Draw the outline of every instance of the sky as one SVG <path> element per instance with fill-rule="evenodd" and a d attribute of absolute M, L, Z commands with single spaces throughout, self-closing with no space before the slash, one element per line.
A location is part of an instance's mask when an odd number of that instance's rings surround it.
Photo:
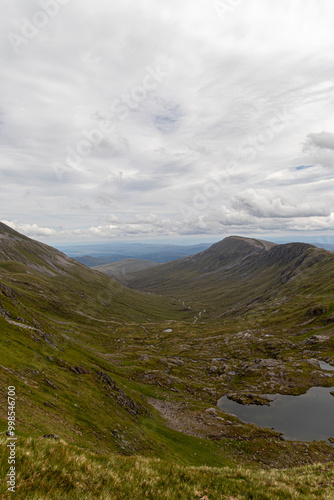
<path fill-rule="evenodd" d="M 1 4 L 0 89 L 0 220 L 22 233 L 50 244 L 54 241 L 150 240 L 213 241 L 231 234 L 259 236 L 318 235 L 332 239 L 334 223 L 333 191 L 334 183 L 334 3 L 330 0 L 173 0 L 125 0 L 121 2 L 77 0 L 3 0 Z"/>

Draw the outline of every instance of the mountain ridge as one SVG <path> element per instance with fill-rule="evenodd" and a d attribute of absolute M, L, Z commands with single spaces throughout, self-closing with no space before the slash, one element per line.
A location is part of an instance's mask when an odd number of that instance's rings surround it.
<path fill-rule="evenodd" d="M 157 293 L 180 298 L 182 289 L 182 297 L 194 306 L 200 307 L 201 302 L 208 311 L 211 306 L 221 314 L 226 310 L 240 303 L 246 304 L 264 295 L 270 291 L 277 293 L 278 289 L 302 270 L 312 266 L 323 259 L 332 259 L 333 255 L 326 251 L 306 243 L 289 243 L 280 245 L 249 238 L 230 236 L 212 246 L 208 249 L 198 254 L 165 264 L 161 264 L 149 270 L 132 273 L 127 276 L 128 286 L 138 290 Z"/>

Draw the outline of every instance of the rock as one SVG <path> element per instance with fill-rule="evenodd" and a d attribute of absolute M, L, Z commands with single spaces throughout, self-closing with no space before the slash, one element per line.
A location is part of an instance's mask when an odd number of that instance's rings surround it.
<path fill-rule="evenodd" d="M 118 385 L 107 373 L 103 372 L 98 372 L 98 374 L 102 383 L 106 383 L 111 389 L 117 391 L 119 390 L 119 386 Z"/>
<path fill-rule="evenodd" d="M 149 356 L 145 354 L 143 356 L 142 354 L 139 358 L 140 361 L 149 361 L 151 359 L 150 356 Z"/>
<path fill-rule="evenodd" d="M 48 402 L 44 402 L 44 405 L 51 408 L 56 408 L 56 405 L 52 403 Z"/>
<path fill-rule="evenodd" d="M 227 398 L 236 402 L 244 405 L 246 404 L 265 405 L 269 406 L 271 400 L 266 397 L 267 396 L 262 394 L 258 395 L 249 393 L 228 393 L 227 395 L 226 393 Z"/>
<path fill-rule="evenodd" d="M 312 307 L 307 311 L 306 315 L 310 317 L 316 317 L 321 315 L 327 312 L 328 310 L 329 309 L 324 306 L 319 304 Z"/>
<path fill-rule="evenodd" d="M 74 367 L 69 365 L 68 368 L 70 371 L 76 374 L 88 374 L 92 373 L 92 372 L 85 368 L 80 366 L 74 366 Z"/>
<path fill-rule="evenodd" d="M 225 367 L 211 366 L 210 366 L 207 371 L 208 371 L 208 374 L 213 374 L 220 375 L 224 373 L 225 371 Z"/>
<path fill-rule="evenodd" d="M 89 374 L 92 372 L 88 370 L 88 369 L 81 366 L 75 366 L 74 368 L 76 372 L 76 373 L 81 374 Z"/>
<path fill-rule="evenodd" d="M 57 387 L 50 381 L 46 378 L 44 380 L 46 384 L 53 388 L 53 389 L 57 389 Z"/>
<path fill-rule="evenodd" d="M 312 345 L 322 343 L 330 339 L 328 338 L 330 337 L 323 335 L 312 335 L 306 342 L 306 343 Z"/>
<path fill-rule="evenodd" d="M 273 359 L 269 358 L 271 359 L 263 359 L 258 363 L 258 366 L 263 367 L 276 367 L 283 364 L 282 362 L 276 359 Z"/>
<path fill-rule="evenodd" d="M 204 386 L 203 391 L 215 397 L 217 396 L 217 391 L 214 389 L 209 387 L 205 387 Z"/>
<path fill-rule="evenodd" d="M 168 362 L 173 365 L 178 366 L 182 366 L 184 365 L 184 361 L 178 357 L 176 356 L 172 358 L 170 358 L 169 357 Z"/>
<path fill-rule="evenodd" d="M 147 409 L 140 405 L 123 391 L 119 386 L 107 373 L 103 372 L 98 372 L 97 377 L 100 377 L 100 383 L 105 384 L 105 388 L 112 393 L 109 397 L 115 398 L 120 406 L 121 406 L 129 413 L 133 416 L 140 414 L 147 414 Z"/>
<path fill-rule="evenodd" d="M 319 361 L 317 359 L 311 358 L 312 359 L 307 359 L 306 362 L 311 365 L 315 367 L 319 368 L 320 364 L 319 366 Z"/>
<path fill-rule="evenodd" d="M 204 411 L 211 414 L 217 416 L 217 410 L 218 409 L 214 408 L 210 407 L 212 408 L 208 408 Z"/>

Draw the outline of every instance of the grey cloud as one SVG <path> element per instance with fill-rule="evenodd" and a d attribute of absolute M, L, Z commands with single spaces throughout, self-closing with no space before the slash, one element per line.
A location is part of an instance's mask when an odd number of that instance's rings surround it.
<path fill-rule="evenodd" d="M 218 234 L 224 227 L 278 229 L 287 230 L 309 224 L 314 230 L 328 227 L 331 204 L 330 167 L 334 165 L 334 136 L 331 132 L 309 133 L 315 130 L 333 130 L 334 103 L 331 66 L 334 48 L 333 3 L 325 0 L 317 11 L 305 7 L 304 0 L 273 2 L 250 0 L 237 7 L 222 22 L 209 1 L 171 0 L 166 5 L 150 0 L 134 2 L 69 2 L 15 53 L 8 37 L 10 32 L 22 35 L 22 17 L 32 21 L 41 4 L 32 0 L 16 0 L 4 3 L 0 24 L 4 37 L 0 52 L 4 64 L 0 83 L 2 216 L 28 231 L 55 228 L 49 237 L 122 237 L 127 235 L 182 234 Z M 221 178 L 217 196 L 208 198 L 202 213 L 193 206 L 194 192 L 209 192 L 206 184 Z M 166 73 L 139 103 L 133 100 L 149 71 L 160 72 Z M 284 111 L 294 117 L 268 141 L 263 139 L 276 114 Z M 105 132 L 97 139 L 101 126 L 115 117 L 115 102 L 123 104 L 131 95 L 125 119 L 115 118 L 115 129 Z M 285 178 L 283 174 L 302 164 L 317 165 L 312 173 L 300 172 Z M 301 158 L 300 143 L 304 136 L 308 145 Z M 90 151 L 75 161 L 77 149 Z M 181 221 L 179 207 L 182 203 L 186 208 Z M 117 221 L 107 221 L 111 209 Z M 263 187 L 277 194 L 279 186 L 279 195 L 262 192 Z M 245 149 L 254 139 L 257 145 Z M 64 227 L 61 233 L 56 229 L 59 224 Z"/>
<path fill-rule="evenodd" d="M 314 206 L 305 203 L 295 204 L 289 200 L 268 190 L 260 190 L 248 189 L 235 197 L 232 201 L 232 206 L 236 209 L 242 211 L 259 218 L 281 218 L 325 216 L 329 216 L 331 211 L 327 208 Z"/>
<path fill-rule="evenodd" d="M 304 144 L 304 151 L 309 151 L 307 150 L 317 147 L 315 148 L 334 150 L 334 134 L 330 132 L 327 132 L 323 131 L 319 133 L 309 133 Z"/>

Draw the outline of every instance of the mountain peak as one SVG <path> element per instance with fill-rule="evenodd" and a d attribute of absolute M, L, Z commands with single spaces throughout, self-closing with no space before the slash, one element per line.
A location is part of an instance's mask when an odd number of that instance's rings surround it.
<path fill-rule="evenodd" d="M 260 249 L 268 250 L 273 247 L 277 245 L 277 244 L 272 242 L 260 239 L 251 238 L 239 236 L 233 236 L 226 237 L 222 242 L 218 242 L 221 243 L 225 241 L 235 241 L 235 240 L 239 241 L 243 241 L 243 242 Z"/>
<path fill-rule="evenodd" d="M 268 241 L 238 236 L 229 236 L 216 243 L 206 250 L 197 255 L 201 257 L 200 258 L 205 260 L 208 267 L 214 268 L 224 262 L 224 265 L 230 262 L 234 262 L 236 264 L 241 260 L 253 254 L 259 254 L 267 251 L 276 246 L 276 244 Z"/>

